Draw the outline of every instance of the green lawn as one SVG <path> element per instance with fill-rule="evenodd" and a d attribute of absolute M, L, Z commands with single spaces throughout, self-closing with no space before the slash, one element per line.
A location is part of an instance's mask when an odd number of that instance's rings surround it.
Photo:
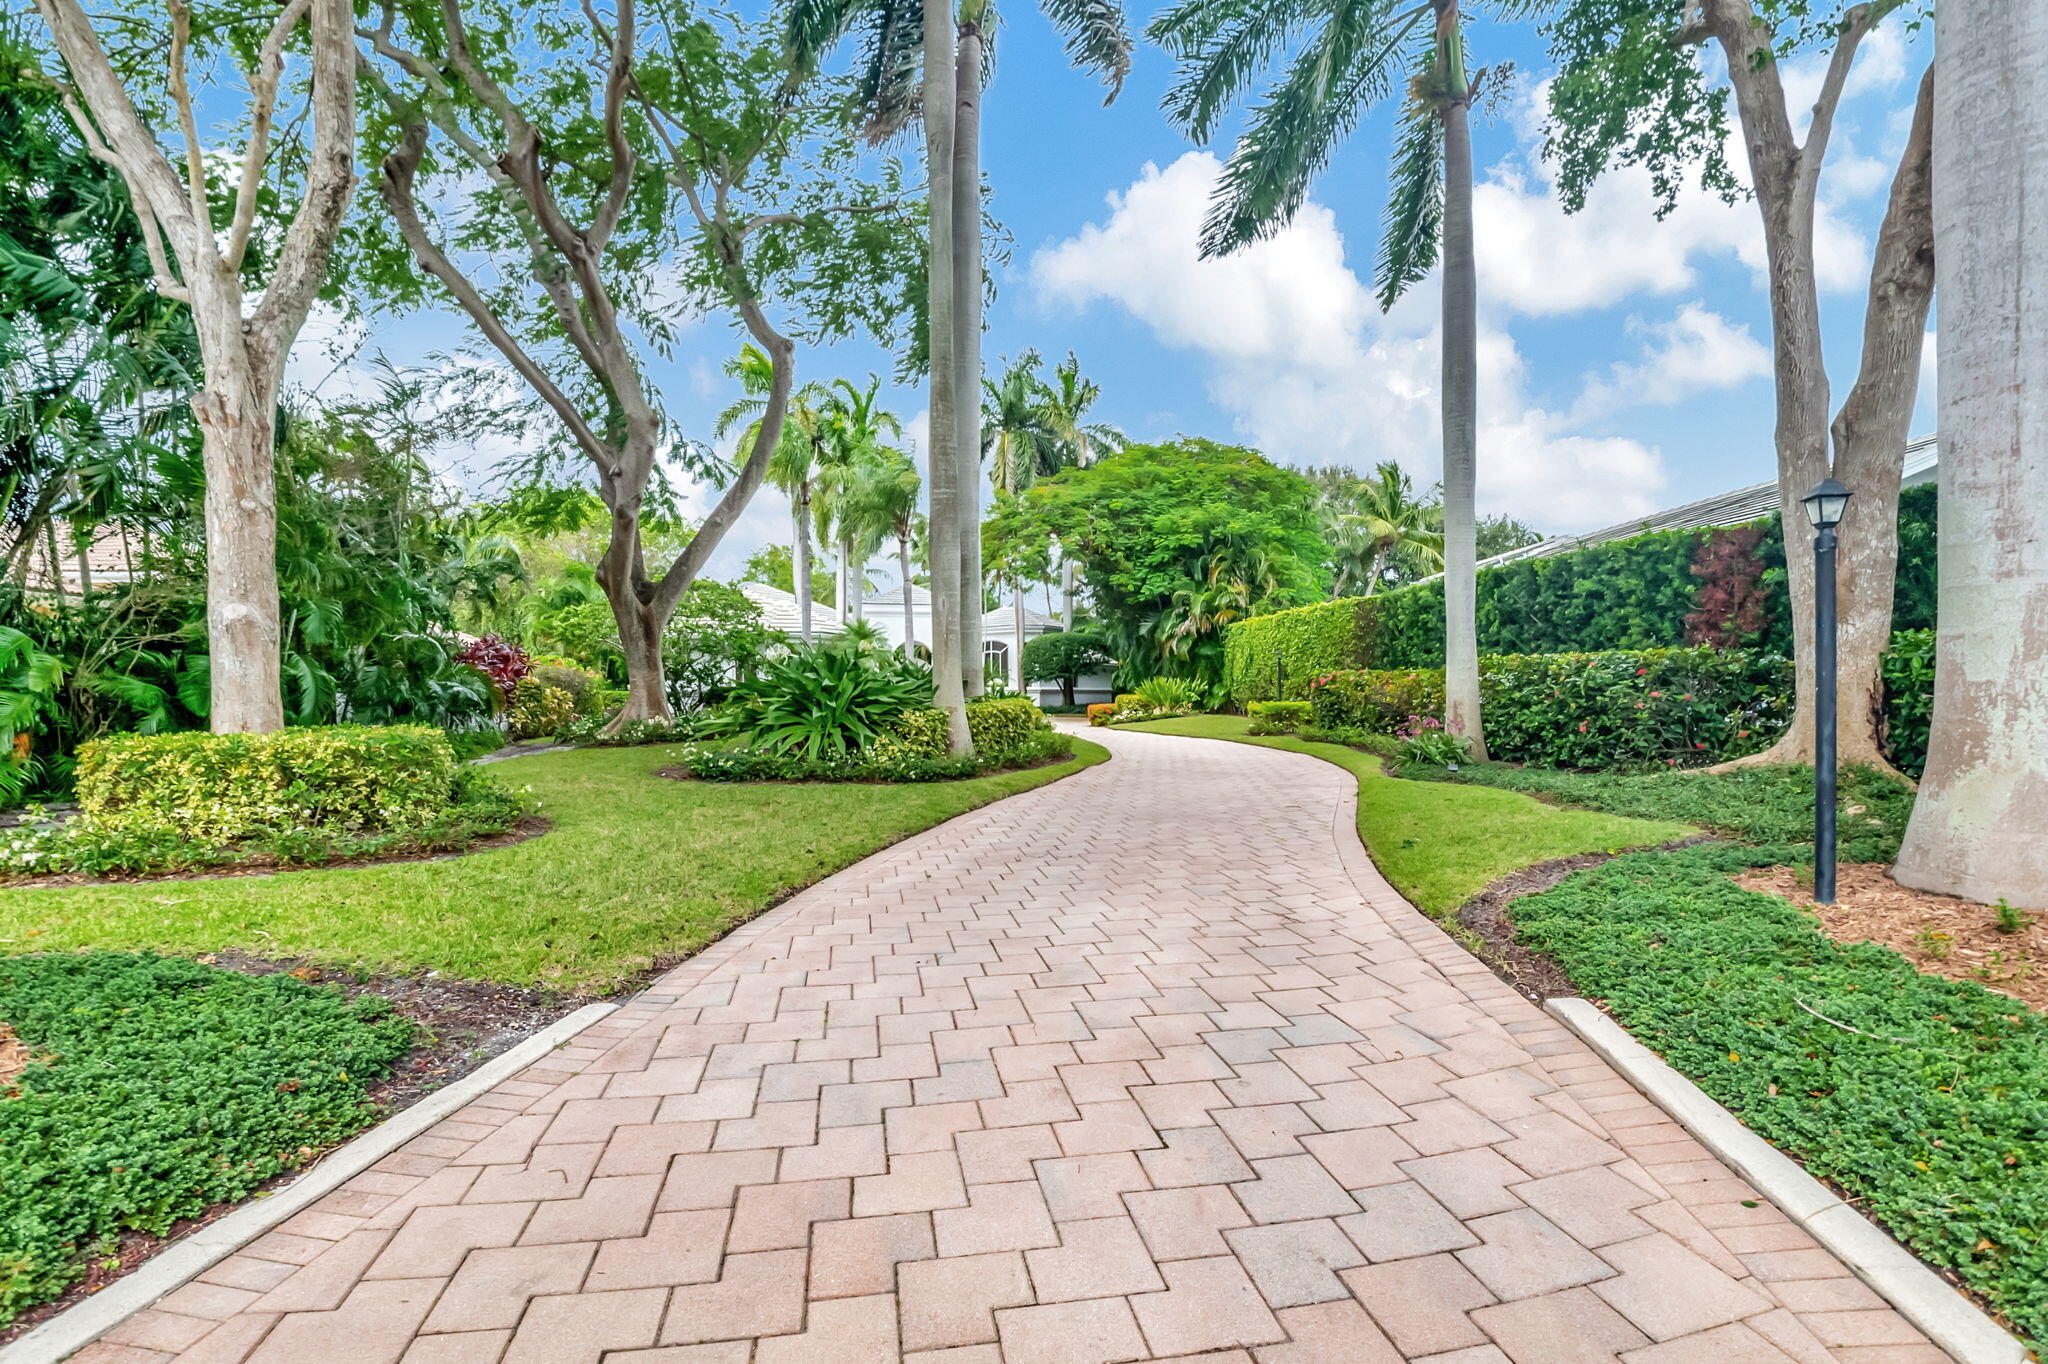
<path fill-rule="evenodd" d="M 1379 757 L 1339 745 L 1306 742 L 1292 737 L 1249 737 L 1249 721 L 1241 717 L 1213 715 L 1142 723 L 1122 728 L 1238 741 L 1316 756 L 1351 771 L 1359 780 L 1358 824 L 1360 835 L 1383 874 L 1410 901 L 1431 915 L 1448 912 L 1496 879 L 1527 866 L 1562 857 L 1660 844 L 1698 833 L 1691 825 L 1551 806 L 1517 792 L 1436 782 L 1415 782 L 1385 776 Z"/>
<path fill-rule="evenodd" d="M 447 860 L 248 877 L 0 891 L 0 952 L 147 948 L 188 955 L 233 948 L 270 957 L 298 956 L 374 970 L 436 970 L 454 976 L 581 992 L 613 990 L 662 963 L 686 957 L 784 896 L 899 839 L 999 798 L 1044 784 L 1108 758 L 1103 748 L 1083 742 L 1069 763 L 966 780 L 902 785 L 747 785 L 676 781 L 655 774 L 677 758 L 674 748 L 585 749 L 513 759 L 490 769 L 513 785 L 529 785 L 554 830 L 511 847 Z"/>

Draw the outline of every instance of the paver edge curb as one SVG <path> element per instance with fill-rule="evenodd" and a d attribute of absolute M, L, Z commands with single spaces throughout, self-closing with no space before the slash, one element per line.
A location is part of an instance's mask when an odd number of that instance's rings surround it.
<path fill-rule="evenodd" d="M 1591 1002 L 1582 998 L 1551 998 L 1543 1006 L 1607 1062 L 1836 1257 L 1959 1364 L 2023 1364 L 2032 1358 L 2025 1346 L 1935 1272 L 1793 1160 L 1754 1132 Z"/>
<path fill-rule="evenodd" d="M 191 1233 L 106 1289 L 61 1312 L 0 1351 L 0 1364 L 51 1364 L 75 1353 L 362 1171 L 620 1007 L 613 1003 L 596 1003 L 570 1013 L 447 1086 L 432 1093 L 328 1154 L 293 1182 Z"/>

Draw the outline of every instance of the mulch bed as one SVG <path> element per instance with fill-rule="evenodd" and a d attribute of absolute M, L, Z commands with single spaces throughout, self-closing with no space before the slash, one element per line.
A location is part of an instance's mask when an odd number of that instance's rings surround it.
<path fill-rule="evenodd" d="M 1978 983 L 2042 1011 L 2048 1009 L 2048 915 L 2034 913 L 2020 931 L 2008 934 L 1998 930 L 1995 909 L 1983 904 L 1904 887 L 1892 879 L 1885 864 L 1844 864 L 1838 867 L 1836 904 L 1823 906 L 1813 903 L 1810 868 L 1784 866 L 1755 869 L 1732 877 L 1743 888 L 1779 896 L 1815 914 L 1822 930 L 1838 942 L 1875 942 L 1894 949 L 1922 972 Z"/>
<path fill-rule="evenodd" d="M 426 852 L 396 852 L 310 863 L 286 862 L 270 856 L 253 856 L 246 862 L 201 870 L 145 872 L 119 876 L 97 876 L 73 873 L 0 881 L 0 889 L 29 889 L 128 884 L 145 881 L 191 881 L 274 875 L 300 871 L 356 869 L 395 863 L 450 860 L 514 845 L 550 831 L 553 822 L 541 816 L 524 816 L 509 829 L 481 838 L 464 848 Z"/>
<path fill-rule="evenodd" d="M 436 974 L 363 976 L 294 959 L 266 959 L 232 951 L 197 958 L 203 963 L 252 975 L 287 973 L 300 979 L 334 984 L 350 997 L 371 994 L 390 1001 L 397 1013 L 419 1025 L 420 1043 L 394 1066 L 390 1077 L 369 1091 L 380 1122 L 465 1075 L 590 1000 L 536 990 L 440 977 Z M 222 1203 L 176 1225 L 163 1237 L 133 1231 L 123 1234 L 113 1255 L 91 1263 L 84 1277 L 59 1299 L 26 1311 L 0 1333 L 0 1347 L 129 1273 L 175 1241 L 297 1176 L 276 1179 L 243 1202 Z M 0 1073 L 4 1073 L 12 1047 L 27 1053 L 4 1024 L 0 1024 Z"/>

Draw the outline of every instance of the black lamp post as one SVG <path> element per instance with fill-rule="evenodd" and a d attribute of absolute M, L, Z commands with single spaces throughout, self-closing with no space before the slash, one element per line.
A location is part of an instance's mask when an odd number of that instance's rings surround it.
<path fill-rule="evenodd" d="M 1276 647 L 1275 656 L 1275 702 L 1285 701 L 1284 688 L 1284 649 Z"/>
<path fill-rule="evenodd" d="M 1822 480 L 1801 501 L 1815 531 L 1815 775 L 1816 781 L 1814 898 L 1817 903 L 1832 904 L 1836 897 L 1837 847 L 1837 679 L 1836 526 L 1841 522 L 1851 491 L 1832 477 Z"/>

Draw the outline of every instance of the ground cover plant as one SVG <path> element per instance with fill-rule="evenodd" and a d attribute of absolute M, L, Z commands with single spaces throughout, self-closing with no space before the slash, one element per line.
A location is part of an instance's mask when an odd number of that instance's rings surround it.
<path fill-rule="evenodd" d="M 620 989 L 662 963 L 679 960 L 800 888 L 903 837 L 990 802 L 1058 779 L 1108 757 L 1100 747 L 1079 743 L 1077 756 L 1060 764 L 959 781 L 908 785 L 825 784 L 739 785 L 661 780 L 656 771 L 679 760 L 677 748 L 596 748 L 538 754 L 491 765 L 509 785 L 528 789 L 553 829 L 542 837 L 460 858 L 179 883 L 173 896 L 159 883 L 0 890 L 0 933 L 14 951 L 107 947 L 198 954 L 228 949 L 388 971 L 438 970 L 453 976 L 581 992 Z"/>
<path fill-rule="evenodd" d="M 415 1028 L 374 997 L 346 1000 L 332 987 L 307 984 L 288 975 L 253 976 L 146 953 L 93 952 L 0 958 L 0 1016 L 33 1058 L 0 1097 L 0 1327 L 77 1280 L 87 1259 L 107 1253 L 122 1230 L 159 1233 L 219 1202 L 237 1199 L 368 1125 L 377 1116 L 365 1095 L 413 1045 Z"/>
<path fill-rule="evenodd" d="M 1350 771 L 1358 780 L 1358 830 L 1378 867 L 1399 892 L 1428 914 L 1443 915 L 1500 877 L 1540 861 L 1672 842 L 1698 832 L 1687 824 L 1557 808 L 1513 792 L 1398 779 L 1385 774 L 1381 757 L 1342 745 L 1296 737 L 1252 738 L 1245 718 L 1211 715 L 1159 721 L 1132 726 L 1139 731 L 1236 740 L 1318 757 Z"/>

